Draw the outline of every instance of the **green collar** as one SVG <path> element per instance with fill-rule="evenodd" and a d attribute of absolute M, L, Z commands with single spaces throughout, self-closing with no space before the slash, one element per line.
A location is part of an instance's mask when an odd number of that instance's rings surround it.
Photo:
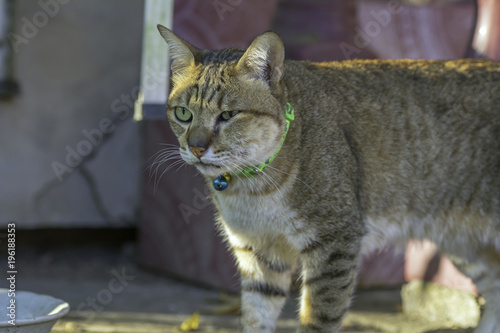
<path fill-rule="evenodd" d="M 285 112 L 285 118 L 286 124 L 285 131 L 281 139 L 280 145 L 273 155 L 268 159 L 266 161 L 255 167 L 248 167 L 235 174 L 238 176 L 253 177 L 263 172 L 263 171 L 268 165 L 272 163 L 280 151 L 283 145 L 290 127 L 290 123 L 294 120 L 294 110 L 292 106 L 287 101 Z M 230 177 L 229 173 L 228 174 L 220 175 L 214 179 L 213 184 L 214 188 L 219 191 L 223 191 L 227 188 Z"/>
<path fill-rule="evenodd" d="M 237 174 L 242 176 L 253 177 L 262 172 L 276 157 L 280 151 L 283 145 L 290 127 L 290 123 L 294 120 L 294 110 L 288 102 L 285 111 L 285 116 L 286 126 L 285 131 L 282 137 L 280 145 L 276 151 L 271 157 L 261 164 L 256 167 L 248 167 L 243 170 Z"/>

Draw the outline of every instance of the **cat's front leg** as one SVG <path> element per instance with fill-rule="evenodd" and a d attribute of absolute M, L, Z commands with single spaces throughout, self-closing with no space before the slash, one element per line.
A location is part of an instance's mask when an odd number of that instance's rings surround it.
<path fill-rule="evenodd" d="M 233 234 L 230 240 L 233 252 L 236 256 L 241 277 L 241 327 L 243 333 L 258 332 L 274 332 L 277 319 L 286 300 L 288 294 L 295 265 L 294 256 L 290 255 L 290 249 L 278 241 L 266 243 L 259 240 L 254 242 L 249 239 L 234 241 L 237 236 Z"/>
<path fill-rule="evenodd" d="M 338 332 L 348 308 L 355 285 L 360 249 L 360 237 L 340 230 L 333 235 L 325 236 L 309 244 L 301 252 L 303 282 L 300 309 L 300 326 L 298 331 L 302 333 L 309 332 Z"/>

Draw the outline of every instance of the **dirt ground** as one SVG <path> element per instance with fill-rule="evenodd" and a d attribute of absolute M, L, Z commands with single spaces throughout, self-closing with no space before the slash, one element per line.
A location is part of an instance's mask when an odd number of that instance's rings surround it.
<path fill-rule="evenodd" d="M 118 248 L 85 247 L 51 250 L 36 248 L 26 248 L 19 250 L 17 260 L 19 267 L 17 289 L 46 294 L 63 299 L 71 305 L 71 312 L 56 324 L 51 332 L 137 333 L 178 332 L 182 323 L 192 317 L 194 313 L 199 313 L 199 319 L 190 322 L 198 322 L 197 332 L 237 332 L 239 296 L 198 286 L 137 266 L 135 258 L 135 247 L 133 243 L 128 243 Z M 455 329 L 443 323 L 429 323 L 401 313 L 400 289 L 381 289 L 379 290 L 359 290 L 356 294 L 352 307 L 346 318 L 342 332 L 401 332 L 408 333 L 431 332 L 456 333 L 473 331 L 464 329 Z M 277 332 L 294 332 L 296 323 L 295 316 L 298 296 L 295 292 L 289 299 L 278 323 Z"/>

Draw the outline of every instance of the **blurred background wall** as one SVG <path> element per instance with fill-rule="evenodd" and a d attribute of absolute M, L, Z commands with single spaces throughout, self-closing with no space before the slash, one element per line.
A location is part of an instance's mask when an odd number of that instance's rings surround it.
<path fill-rule="evenodd" d="M 138 217 L 142 165 L 140 125 L 132 121 L 134 93 L 139 83 L 142 31 L 143 1 L 129 0 L 71 0 L 48 1 L 14 0 L 13 30 L 7 38 L 14 50 L 15 74 L 20 87 L 20 94 L 10 99 L 0 100 L 0 222 L 2 226 L 11 221 L 18 222 L 18 228 L 67 227 L 115 227 L 136 226 Z"/>

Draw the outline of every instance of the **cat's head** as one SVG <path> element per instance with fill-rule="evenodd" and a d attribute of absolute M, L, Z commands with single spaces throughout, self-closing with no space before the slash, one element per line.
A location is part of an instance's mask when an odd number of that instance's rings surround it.
<path fill-rule="evenodd" d="M 259 165 L 267 159 L 278 149 L 285 129 L 284 95 L 284 47 L 281 39 L 275 32 L 267 32 L 257 37 L 246 51 L 235 49 L 228 49 L 217 51 L 201 50 L 191 45 L 160 24 L 158 29 L 168 45 L 171 59 L 172 85 L 167 107 L 167 115 L 172 129 L 179 141 L 181 157 L 189 164 L 195 165 L 202 174 L 213 177 L 226 172 L 238 172 L 244 168 Z"/>

